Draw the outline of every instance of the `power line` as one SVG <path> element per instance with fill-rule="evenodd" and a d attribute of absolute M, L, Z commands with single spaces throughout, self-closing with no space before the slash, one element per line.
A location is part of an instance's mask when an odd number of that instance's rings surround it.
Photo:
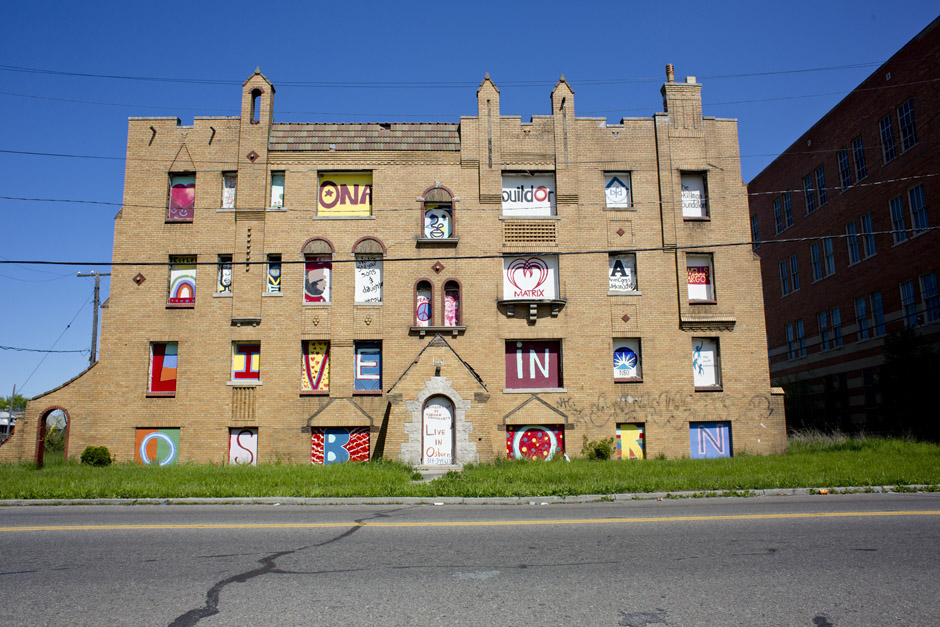
<path fill-rule="evenodd" d="M 28 348 L 13 347 L 0 345 L 0 350 L 7 350 L 23 352 L 48 353 L 88 353 L 89 349 L 67 350 L 32 349 Z"/>
<path fill-rule="evenodd" d="M 78 310 L 70 321 L 52 344 L 49 350 L 52 350 L 61 339 L 84 308 L 93 297 L 93 292 L 92 292 Z M 46 352 L 42 358 L 24 382 L 19 388 L 24 390 L 26 385 L 45 360 L 51 353 Z M 0 263 L 5 263 L 1 259 Z"/>

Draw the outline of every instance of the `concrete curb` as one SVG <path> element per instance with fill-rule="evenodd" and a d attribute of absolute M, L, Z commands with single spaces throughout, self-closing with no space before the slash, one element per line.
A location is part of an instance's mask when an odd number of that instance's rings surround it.
<path fill-rule="evenodd" d="M 903 493 L 940 491 L 936 485 L 907 485 L 903 486 L 881 486 L 818 488 L 784 488 L 747 490 L 686 491 L 558 496 L 488 497 L 355 497 L 343 498 L 321 497 L 314 498 L 300 497 L 264 497 L 133 499 L 16 499 L 0 500 L 0 506 L 84 505 L 231 505 L 369 505 L 405 504 L 414 505 L 538 505 L 583 503 L 607 501 L 615 502 L 696 498 L 784 496 Z"/>

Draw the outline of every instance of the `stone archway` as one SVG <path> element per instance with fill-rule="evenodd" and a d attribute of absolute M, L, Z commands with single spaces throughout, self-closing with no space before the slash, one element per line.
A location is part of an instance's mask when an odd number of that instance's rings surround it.
<path fill-rule="evenodd" d="M 423 413 L 427 403 L 433 397 L 443 397 L 453 405 L 453 445 L 452 464 L 474 463 L 479 461 L 476 445 L 470 438 L 473 426 L 465 417 L 471 406 L 471 400 L 466 400 L 451 386 L 451 382 L 443 377 L 431 377 L 414 400 L 405 401 L 406 408 L 411 414 L 412 420 L 404 425 L 406 439 L 401 445 L 400 461 L 420 466 L 423 462 Z"/>

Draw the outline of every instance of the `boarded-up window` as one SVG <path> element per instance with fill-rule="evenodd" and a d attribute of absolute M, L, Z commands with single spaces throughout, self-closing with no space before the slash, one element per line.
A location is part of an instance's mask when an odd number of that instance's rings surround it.
<path fill-rule="evenodd" d="M 564 455 L 564 425 L 553 425 L 508 426 L 506 435 L 507 453 L 507 458 L 514 459 L 543 460 L 547 461 L 558 455 Z"/>
<path fill-rule="evenodd" d="M 382 255 L 357 253 L 355 259 L 355 303 L 382 303 L 383 278 L 383 264 Z"/>
<path fill-rule="evenodd" d="M 613 373 L 614 379 L 622 381 L 637 380 L 642 378 L 640 344 L 640 340 L 635 338 L 630 339 L 615 339 L 613 343 Z"/>
<path fill-rule="evenodd" d="M 254 342 L 233 342 L 232 379 L 236 381 L 247 380 L 252 381 L 256 381 L 260 380 L 260 343 Z"/>
<path fill-rule="evenodd" d="M 194 174 L 171 174 L 170 179 L 169 199 L 167 221 L 174 221 L 191 222 L 194 217 L 194 208 L 196 188 L 196 178 Z"/>
<path fill-rule="evenodd" d="M 688 254 L 686 258 L 688 299 L 692 302 L 698 301 L 715 302 L 715 297 L 713 263 L 712 256 L 707 254 Z"/>
<path fill-rule="evenodd" d="M 558 298 L 558 257 L 553 255 L 526 257 L 504 257 L 503 262 L 503 298 L 507 300 L 516 299 L 533 300 Z"/>
<path fill-rule="evenodd" d="M 505 350 L 506 387 L 512 389 L 560 388 L 562 382 L 560 341 L 506 341 Z"/>
<path fill-rule="evenodd" d="M 151 351 L 150 358 L 148 391 L 150 394 L 172 396 L 176 394 L 178 358 L 178 342 L 155 342 L 150 345 Z"/>
<path fill-rule="evenodd" d="M 614 292 L 632 292 L 638 290 L 636 267 L 636 255 L 632 254 L 609 254 L 609 291 Z"/>
<path fill-rule="evenodd" d="M 502 177 L 502 212 L 504 216 L 550 216 L 555 214 L 556 209 L 555 178 L 553 174 L 528 174 L 504 173 Z"/>
<path fill-rule="evenodd" d="M 281 293 L 281 254 L 268 254 L 266 286 L 266 293 Z"/>
<path fill-rule="evenodd" d="M 622 460 L 641 459 L 645 458 L 645 424 L 624 423 L 617 425 L 617 436 L 616 440 L 617 452 L 617 456 Z"/>
<path fill-rule="evenodd" d="M 730 422 L 693 422 L 689 424 L 690 436 L 690 451 L 692 459 L 727 457 L 732 457 L 731 428 Z"/>
<path fill-rule="evenodd" d="M 230 438 L 229 449 L 229 463 L 236 465 L 257 465 L 258 428 L 238 427 L 229 429 Z"/>
<path fill-rule="evenodd" d="M 332 428 L 312 427 L 311 450 L 311 460 L 312 464 L 325 465 L 336 463 L 369 461 L 369 427 L 340 427 Z"/>
<path fill-rule="evenodd" d="M 235 208 L 236 195 L 237 177 L 237 173 L 223 173 L 222 204 L 222 208 Z"/>
<path fill-rule="evenodd" d="M 682 210 L 684 218 L 707 218 L 709 215 L 707 197 L 706 179 L 704 173 L 691 173 L 685 172 L 681 174 L 681 188 Z"/>
<path fill-rule="evenodd" d="M 304 295 L 304 303 L 329 303 L 331 298 L 331 286 L 332 264 L 331 257 L 323 256 L 313 256 L 307 255 L 305 264 Z"/>
<path fill-rule="evenodd" d="M 232 255 L 219 255 L 217 282 L 216 292 L 220 294 L 231 294 L 233 277 L 232 266 Z"/>
<path fill-rule="evenodd" d="M 606 206 L 609 208 L 627 208 L 632 206 L 631 179 L 631 174 L 628 172 L 620 172 L 616 173 L 605 173 L 605 192 Z"/>
<path fill-rule="evenodd" d="M 154 465 L 165 466 L 178 464 L 180 445 L 180 428 L 137 428 L 136 431 L 134 456 L 137 463 L 145 465 Z"/>
<path fill-rule="evenodd" d="M 168 306 L 185 307 L 193 307 L 195 302 L 196 256 L 170 256 L 170 264 L 168 302 Z"/>
<path fill-rule="evenodd" d="M 692 338 L 693 351 L 692 358 L 694 384 L 695 388 L 713 388 L 721 385 L 720 371 L 719 344 L 717 338 Z"/>
<path fill-rule="evenodd" d="M 368 216 L 372 214 L 372 172 L 325 172 L 319 174 L 318 209 L 318 216 Z"/>
<path fill-rule="evenodd" d="M 323 340 L 304 340 L 302 344 L 302 370 L 301 393 L 322 393 L 329 392 L 330 386 L 330 342 Z"/>
<path fill-rule="evenodd" d="M 355 342 L 354 348 L 355 356 L 354 381 L 354 391 L 382 391 L 382 351 L 380 342 Z"/>
<path fill-rule="evenodd" d="M 450 203 L 425 203 L 424 208 L 424 233 L 423 237 L 429 239 L 448 239 L 453 237 L 453 211 Z"/>
<path fill-rule="evenodd" d="M 444 326 L 452 327 L 461 325 L 460 296 L 460 285 L 455 281 L 447 281 L 444 286 Z"/>
<path fill-rule="evenodd" d="M 433 310 L 433 304 L 432 299 L 433 297 L 431 284 L 427 281 L 419 281 L 416 286 L 415 291 L 415 326 L 422 327 L 432 326 Z"/>

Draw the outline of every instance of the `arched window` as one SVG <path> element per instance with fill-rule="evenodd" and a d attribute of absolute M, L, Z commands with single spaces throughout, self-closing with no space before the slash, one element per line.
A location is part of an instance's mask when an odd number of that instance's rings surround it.
<path fill-rule="evenodd" d="M 252 124 L 256 124 L 260 122 L 260 98 L 262 94 L 262 90 L 257 88 L 251 91 L 250 120 Z"/>
<path fill-rule="evenodd" d="M 436 241 L 456 241 L 454 213 L 454 200 L 452 192 L 438 183 L 425 191 L 421 199 L 422 208 L 421 215 L 421 233 L 419 239 L 428 243 Z"/>
<path fill-rule="evenodd" d="M 331 303 L 332 257 L 334 249 L 331 243 L 324 238 L 313 237 L 304 244 L 302 251 L 305 260 L 304 271 L 304 293 L 303 300 L 304 304 L 313 303 Z"/>
<path fill-rule="evenodd" d="M 384 244 L 376 238 L 366 236 L 359 239 L 353 247 L 352 251 L 355 257 L 355 304 L 381 304 L 383 297 L 383 260 L 386 250 Z"/>
<path fill-rule="evenodd" d="M 458 281 L 454 280 L 448 280 L 443 287 L 443 325 L 446 327 L 453 327 L 462 326 L 461 305 L 461 287 Z"/>
<path fill-rule="evenodd" d="M 415 315 L 414 324 L 418 327 L 425 327 L 432 326 L 433 316 L 433 297 L 432 286 L 430 282 L 426 280 L 419 280 L 415 286 Z"/>

